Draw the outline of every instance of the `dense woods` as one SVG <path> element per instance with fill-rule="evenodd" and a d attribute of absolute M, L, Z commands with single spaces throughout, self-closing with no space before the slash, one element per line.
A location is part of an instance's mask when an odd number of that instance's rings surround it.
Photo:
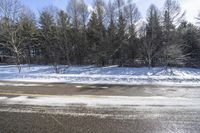
<path fill-rule="evenodd" d="M 146 18 L 142 18 L 136 4 L 131 0 L 110 0 L 105 2 L 104 0 L 95 0 L 91 10 L 84 0 L 71 0 L 66 5 L 66 10 L 59 10 L 58 8 L 51 6 L 45 8 L 39 12 L 39 16 L 34 14 L 33 12 L 16 0 L 0 0 L 0 52 L 1 62 L 8 63 L 13 63 L 19 66 L 19 64 L 48 64 L 52 65 L 56 68 L 58 64 L 69 65 L 95 65 L 100 66 L 113 65 L 137 67 L 158 67 L 162 66 L 166 67 L 177 66 L 200 67 L 200 30 L 198 26 L 200 23 L 200 15 L 196 17 L 197 24 L 191 24 L 184 19 L 185 12 L 181 10 L 179 3 L 175 0 L 166 0 L 165 4 L 163 9 L 158 9 L 155 5 L 151 5 L 147 11 Z"/>

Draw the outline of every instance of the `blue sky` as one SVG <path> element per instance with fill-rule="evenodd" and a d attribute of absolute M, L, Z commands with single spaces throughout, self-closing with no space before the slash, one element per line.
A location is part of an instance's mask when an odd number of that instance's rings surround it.
<path fill-rule="evenodd" d="M 31 9 L 36 13 L 41 10 L 41 9 L 50 5 L 53 5 L 61 9 L 63 9 L 65 10 L 67 6 L 67 4 L 69 0 L 20 0 L 22 3 Z M 194 23 L 195 23 L 195 19 L 194 18 L 196 17 L 200 10 L 200 0 L 178 0 L 180 3 L 182 7 L 186 12 L 186 19 L 191 22 Z M 143 18 L 145 18 L 146 14 L 146 11 L 152 2 L 154 4 L 159 8 L 161 8 L 162 7 L 165 0 L 135 0 L 136 3 L 141 13 Z M 85 0 L 85 2 L 91 6 L 92 6 L 93 0 Z M 107 1 L 109 0 L 105 0 Z"/>
<path fill-rule="evenodd" d="M 69 0 L 20 0 L 20 1 L 31 9 L 35 11 L 33 12 L 37 12 L 43 8 L 49 6 L 49 5 L 53 5 L 61 9 L 66 9 L 67 5 L 67 2 L 68 4 Z M 85 0 L 86 3 L 92 5 L 92 1 L 94 0 Z"/>

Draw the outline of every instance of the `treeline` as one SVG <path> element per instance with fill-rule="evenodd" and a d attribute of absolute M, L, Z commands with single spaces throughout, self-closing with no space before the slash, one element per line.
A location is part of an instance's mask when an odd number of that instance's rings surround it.
<path fill-rule="evenodd" d="M 1 53 L 9 55 L 11 58 L 7 60 L 18 65 L 21 64 L 50 64 L 56 66 L 59 64 L 70 65 L 95 65 L 102 66 L 109 65 L 132 66 L 138 67 L 143 66 L 153 67 L 158 66 L 179 66 L 200 67 L 200 28 L 184 20 L 185 12 L 182 11 L 179 3 L 175 0 L 166 0 L 165 4 L 163 9 L 159 10 L 155 5 L 151 5 L 147 11 L 147 15 L 145 21 L 142 18 L 136 4 L 131 0 L 111 0 L 107 3 L 102 0 L 94 0 L 94 6 L 90 9 L 84 0 L 70 0 L 67 7 L 66 11 L 57 8 L 52 6 L 43 9 L 39 14 L 39 19 L 36 19 L 35 14 L 30 10 L 25 7 L 17 0 L 0 0 L 0 41 Z M 197 17 L 197 23 L 200 22 L 200 17 Z"/>

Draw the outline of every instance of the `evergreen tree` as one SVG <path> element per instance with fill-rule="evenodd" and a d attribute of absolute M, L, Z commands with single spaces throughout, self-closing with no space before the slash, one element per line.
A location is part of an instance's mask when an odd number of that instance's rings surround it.
<path fill-rule="evenodd" d="M 96 52 L 97 56 L 97 65 L 104 66 L 108 63 L 105 62 L 107 62 L 106 55 L 107 51 L 106 40 L 106 31 L 104 23 L 105 15 L 105 4 L 103 0 L 96 0 L 95 3 L 95 11 L 97 15 L 97 25 L 98 33 L 97 33 L 99 37 L 97 48 L 97 54 Z"/>
<path fill-rule="evenodd" d="M 70 33 L 71 31 L 69 19 L 68 15 L 62 10 L 58 13 L 57 26 L 57 43 L 59 44 L 57 44 L 59 48 L 59 52 L 60 52 L 62 56 L 61 55 L 61 60 L 62 64 L 65 64 L 70 65 L 71 63 L 72 53 L 73 51 L 72 46 L 70 40 Z"/>
<path fill-rule="evenodd" d="M 184 14 L 184 13 L 181 12 L 181 9 L 179 3 L 178 4 L 176 0 L 166 0 L 165 5 L 164 11 L 163 32 L 163 61 L 161 62 L 165 63 L 166 66 L 180 66 L 184 65 L 184 61 L 186 58 L 186 57 L 183 52 L 183 41 L 178 34 L 176 30 L 176 26 L 179 25 L 180 20 L 181 21 Z"/>
<path fill-rule="evenodd" d="M 183 65 L 199 67 L 200 63 L 200 42 L 200 34 L 199 27 L 186 22 L 182 22 L 184 15 L 177 0 L 166 0 L 163 10 L 162 15 L 154 5 L 151 5 L 147 13 L 147 17 L 146 22 L 141 23 L 140 18 L 140 14 L 136 5 L 132 0 L 110 0 L 106 5 L 104 0 L 95 0 L 93 10 L 91 16 L 88 7 L 84 0 L 70 0 L 67 8 L 67 12 L 58 9 L 54 7 L 49 7 L 45 9 L 40 13 L 39 26 L 35 20 L 34 15 L 31 11 L 25 10 L 18 0 L 5 0 L 0 3 L 0 45 L 1 51 L 5 49 L 10 54 L 12 61 L 19 67 L 19 72 L 21 71 L 20 64 L 23 63 L 41 63 L 50 64 L 54 66 L 56 72 L 59 72 L 58 64 L 74 65 L 93 64 L 100 66 L 110 65 L 129 66 L 146 66 L 150 67 L 159 66 L 185 66 Z M 200 19 L 197 16 L 197 21 Z M 138 27 L 138 22 L 141 27 Z"/>
<path fill-rule="evenodd" d="M 57 44 L 56 31 L 56 25 L 55 20 L 53 14 L 51 14 L 51 12 L 46 9 L 42 11 L 40 17 L 40 28 L 41 26 L 40 35 L 40 42 L 42 45 L 42 51 L 44 58 L 44 62 L 47 64 L 52 64 L 54 66 L 56 73 L 58 73 L 58 69 L 57 68 L 58 64 L 60 64 L 60 57 L 62 56 L 60 52 L 59 53 L 59 48 Z"/>
<path fill-rule="evenodd" d="M 35 14 L 28 9 L 27 9 L 21 14 L 19 22 L 20 27 L 19 32 L 19 36 L 23 37 L 23 45 L 24 49 L 23 51 L 25 55 L 26 58 L 24 60 L 25 62 L 24 63 L 32 64 L 33 63 L 32 59 L 34 58 L 32 52 L 33 51 L 35 50 L 36 45 L 35 45 L 37 41 L 36 35 L 37 30 L 35 18 Z"/>
<path fill-rule="evenodd" d="M 82 2 L 79 0 L 70 0 L 68 5 L 67 10 L 68 14 L 71 19 L 70 20 L 72 32 L 71 30 L 70 35 L 70 41 L 72 45 L 73 51 L 73 63 L 80 65 L 81 65 L 85 62 L 84 61 L 85 56 L 84 58 L 85 53 L 84 48 L 85 47 L 83 42 L 82 41 L 81 23 L 81 20 L 83 24 L 83 19 L 81 15 L 83 13 L 81 9 L 81 7 L 84 8 L 86 7 L 82 7 L 84 3 L 80 3 Z"/>
<path fill-rule="evenodd" d="M 107 40 L 106 38 L 107 42 L 107 57 L 109 61 L 109 64 L 113 64 L 111 65 L 115 64 L 115 60 L 114 62 L 115 58 L 114 57 L 116 45 L 118 42 L 115 40 L 117 40 L 116 35 L 117 35 L 116 30 L 116 26 L 113 19 L 111 19 L 109 23 L 109 25 L 107 31 Z"/>
<path fill-rule="evenodd" d="M 124 6 L 125 4 L 123 0 L 117 0 L 115 1 L 116 3 L 118 12 L 117 17 L 118 15 L 117 31 L 117 43 L 118 41 L 116 48 L 115 54 L 119 61 L 119 63 L 117 63 L 121 66 L 124 66 L 126 63 L 128 59 L 128 38 L 126 33 L 127 23 L 125 15 L 125 6 Z"/>
<path fill-rule="evenodd" d="M 89 60 L 89 62 L 91 62 L 93 64 L 97 64 L 98 56 L 98 50 L 99 50 L 98 48 L 100 44 L 99 43 L 100 41 L 99 28 L 97 15 L 93 10 L 91 17 L 91 18 L 88 24 L 88 28 L 87 33 L 89 44 L 89 51 L 90 51 L 88 56 Z"/>
<path fill-rule="evenodd" d="M 162 34 L 160 22 L 160 18 L 158 9 L 153 5 L 151 5 L 148 11 L 147 21 L 146 30 L 146 40 L 143 45 L 142 49 L 144 58 L 147 63 L 149 67 L 155 66 L 156 64 L 158 65 L 159 58 L 162 54 L 161 50 L 162 46 L 162 39 L 161 34 Z"/>
<path fill-rule="evenodd" d="M 141 16 L 139 11 L 136 5 L 133 1 L 134 0 L 128 0 L 128 5 L 126 11 L 128 15 L 127 14 L 128 26 L 128 40 L 129 46 L 128 44 L 129 53 L 128 51 L 129 55 L 130 65 L 133 64 L 134 66 L 134 63 L 137 58 L 139 53 L 138 54 L 139 50 L 139 40 L 137 36 L 137 33 L 136 28 L 137 24 L 136 24 L 140 19 Z"/>
<path fill-rule="evenodd" d="M 179 26 L 178 31 L 184 42 L 184 54 L 188 55 L 188 60 L 186 60 L 186 64 L 187 66 L 191 66 L 198 67 L 200 64 L 200 39 L 199 41 L 200 36 L 199 31 L 197 27 L 190 23 L 185 22 L 181 22 L 183 23 Z"/>

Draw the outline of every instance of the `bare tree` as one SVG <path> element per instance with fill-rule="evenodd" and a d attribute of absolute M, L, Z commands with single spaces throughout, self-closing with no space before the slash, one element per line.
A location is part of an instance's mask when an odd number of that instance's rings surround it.
<path fill-rule="evenodd" d="M 85 32 L 87 23 L 89 19 L 88 16 L 89 18 L 89 14 L 88 7 L 84 1 L 85 0 L 80 0 L 79 10 L 80 12 L 80 19 L 81 21 L 80 22 L 83 27 L 84 32 Z"/>
<path fill-rule="evenodd" d="M 97 15 L 99 28 L 100 32 L 100 38 L 103 39 L 103 37 L 105 33 L 104 34 L 105 29 L 104 24 L 105 26 L 105 19 L 106 13 L 105 15 L 106 11 L 105 13 L 106 8 L 105 10 L 105 4 L 103 0 L 95 0 L 95 6 L 94 4 L 95 11 Z"/>
<path fill-rule="evenodd" d="M 145 58 L 146 62 L 148 62 L 148 64 L 149 68 L 153 66 L 155 64 L 153 64 L 158 58 L 161 54 L 161 49 L 162 39 L 160 35 L 162 34 L 160 20 L 159 10 L 154 6 L 156 5 L 151 5 L 149 9 L 148 8 L 147 17 L 147 21 L 146 30 L 145 40 L 142 46 L 143 55 Z"/>
<path fill-rule="evenodd" d="M 37 41 L 36 34 L 37 31 L 35 15 L 30 9 L 26 8 L 24 8 L 22 14 L 21 13 L 19 22 L 20 28 L 20 30 L 19 35 L 24 38 L 23 39 L 24 54 L 26 58 L 24 59 L 26 63 L 31 64 L 32 62 L 32 56 L 33 58 L 32 52 L 36 46 L 36 43 L 35 42 Z"/>
<path fill-rule="evenodd" d="M 1 0 L 0 3 L 0 14 L 1 18 L 6 18 L 13 22 L 17 22 L 21 13 L 22 13 L 23 5 L 17 0 Z"/>
<path fill-rule="evenodd" d="M 93 29 L 96 30 L 96 35 L 98 36 L 96 42 L 96 46 L 92 46 L 95 48 L 96 54 L 96 64 L 102 66 L 104 66 L 106 63 L 106 53 L 107 49 L 105 41 L 106 41 L 106 37 L 105 39 L 106 34 L 105 19 L 106 13 L 105 15 L 106 11 L 106 7 L 105 4 L 103 0 L 95 0 L 94 3 L 94 13 L 96 14 L 97 20 L 97 21 L 95 25 L 97 26 Z"/>
<path fill-rule="evenodd" d="M 81 23 L 84 23 L 85 19 L 84 17 L 84 20 L 83 19 L 81 15 L 81 11 L 80 13 L 81 7 L 80 9 L 81 5 L 82 5 L 80 0 L 70 0 L 68 4 L 67 11 L 68 14 L 70 18 L 71 30 L 72 30 L 71 34 L 71 38 L 70 39 L 72 44 L 74 60 L 77 64 L 81 65 L 84 59 L 83 60 L 83 55 L 81 55 L 85 52 L 84 51 L 83 52 L 81 48 L 82 44 L 82 40 L 81 42 L 82 39 L 81 36 L 82 38 L 81 27 L 82 29 Z M 84 16 L 85 17 L 85 13 Z"/>
<path fill-rule="evenodd" d="M 67 14 L 67 12 L 66 14 L 63 10 L 58 13 L 57 26 L 57 41 L 59 49 L 58 53 L 60 50 L 62 57 L 63 55 L 63 61 L 61 61 L 65 64 L 70 65 L 71 63 L 70 59 L 71 59 L 72 48 L 69 37 L 69 31 L 70 27 L 69 18 Z"/>
<path fill-rule="evenodd" d="M 80 14 L 79 9 L 80 11 L 79 7 L 79 3 L 80 5 L 79 0 L 70 0 L 67 8 L 67 11 L 69 15 L 72 25 L 74 29 L 78 30 L 80 25 Z"/>
<path fill-rule="evenodd" d="M 115 13 L 116 11 L 118 18 L 120 16 L 124 16 L 124 12 L 125 10 L 124 9 L 125 5 L 125 1 L 123 0 L 115 0 L 114 3 L 116 8 Z"/>
<path fill-rule="evenodd" d="M 40 35 L 40 42 L 42 46 L 42 48 L 44 55 L 45 59 L 45 63 L 50 64 L 52 65 L 56 73 L 59 73 L 59 69 L 60 59 L 62 55 L 62 52 L 60 52 L 60 48 L 58 44 L 57 44 L 58 42 L 56 26 L 56 22 L 53 10 L 51 10 L 55 8 L 46 8 L 41 12 L 40 17 L 40 28 L 41 26 Z M 56 12 L 55 16 L 57 14 Z"/>
<path fill-rule="evenodd" d="M 18 69 L 19 73 L 21 72 L 21 68 L 20 65 L 22 62 L 22 57 L 23 59 L 25 55 L 24 54 L 23 47 L 24 37 L 23 37 L 18 34 L 20 30 L 21 26 L 20 27 L 19 21 L 22 11 L 23 7 L 19 1 L 15 0 L 2 0 L 4 1 L 0 1 L 0 8 L 2 24 L 1 23 L 1 28 L 3 32 L 1 35 L 4 41 L 1 43 L 3 46 L 11 51 L 13 58 L 14 61 Z"/>
<path fill-rule="evenodd" d="M 166 66 L 183 65 L 185 59 L 186 59 L 184 54 L 183 51 L 183 45 L 184 45 L 182 40 L 179 36 L 176 30 L 176 27 L 180 25 L 180 23 L 183 19 L 185 13 L 183 12 L 182 11 L 179 3 L 175 0 L 166 0 L 164 7 L 164 13 L 163 18 L 164 16 L 163 25 L 163 57 L 164 55 L 163 63 L 164 61 Z M 176 51 L 178 52 L 173 52 Z"/>
<path fill-rule="evenodd" d="M 115 21 L 116 14 L 115 13 L 115 7 L 112 1 L 113 0 L 109 0 L 109 1 L 106 7 L 106 18 L 109 23 L 111 23 L 111 21 Z"/>
<path fill-rule="evenodd" d="M 180 22 L 182 22 L 185 15 L 185 12 L 182 11 L 180 4 L 177 0 L 166 0 L 164 6 L 164 11 L 163 9 L 164 13 L 163 11 L 164 16 L 168 17 L 169 21 L 169 23 L 171 23 L 176 26 L 180 24 Z"/>
<path fill-rule="evenodd" d="M 88 53 L 88 51 L 89 47 L 88 49 L 89 44 L 88 46 L 87 31 L 87 23 L 89 20 L 89 16 L 90 14 L 88 8 L 88 4 L 87 6 L 84 0 L 80 0 L 79 8 L 80 16 L 80 20 L 81 32 L 80 30 L 81 34 L 80 37 L 82 41 L 78 48 L 79 54 L 79 60 L 85 60 L 85 56 L 86 57 Z"/>
<path fill-rule="evenodd" d="M 134 25 L 139 19 L 140 21 L 141 15 L 136 5 L 133 1 L 134 0 L 128 0 L 127 7 L 127 12 L 128 16 L 127 14 L 128 20 L 130 25 Z"/>
<path fill-rule="evenodd" d="M 132 61 L 133 63 L 138 55 L 139 48 L 138 43 L 137 34 L 136 23 L 140 20 L 141 16 L 139 11 L 136 5 L 133 0 L 128 0 L 128 3 L 125 5 L 127 5 L 126 10 L 127 14 L 126 18 L 127 16 L 127 23 L 129 35 L 128 39 L 129 43 L 129 50 L 131 59 L 131 63 Z"/>
<path fill-rule="evenodd" d="M 198 25 L 200 25 L 200 12 L 196 18 L 197 22 Z"/>
<path fill-rule="evenodd" d="M 116 18 L 115 5 L 114 5 L 112 0 L 109 0 L 108 4 L 107 2 L 106 11 L 106 22 L 105 26 L 107 27 L 107 40 L 106 38 L 107 42 L 107 57 L 109 61 L 109 64 L 114 64 L 114 60 L 115 46 L 117 42 L 116 37 L 117 32 L 116 27 Z"/>
<path fill-rule="evenodd" d="M 114 1 L 116 8 L 117 25 L 117 40 L 118 42 L 116 46 L 115 52 L 115 56 L 119 58 L 118 59 L 120 66 L 124 66 L 127 60 L 128 56 L 128 46 L 129 42 L 128 44 L 127 27 L 127 19 L 126 15 L 127 16 L 126 12 L 127 10 L 127 6 L 125 5 L 125 1 L 123 0 L 116 0 Z"/>

